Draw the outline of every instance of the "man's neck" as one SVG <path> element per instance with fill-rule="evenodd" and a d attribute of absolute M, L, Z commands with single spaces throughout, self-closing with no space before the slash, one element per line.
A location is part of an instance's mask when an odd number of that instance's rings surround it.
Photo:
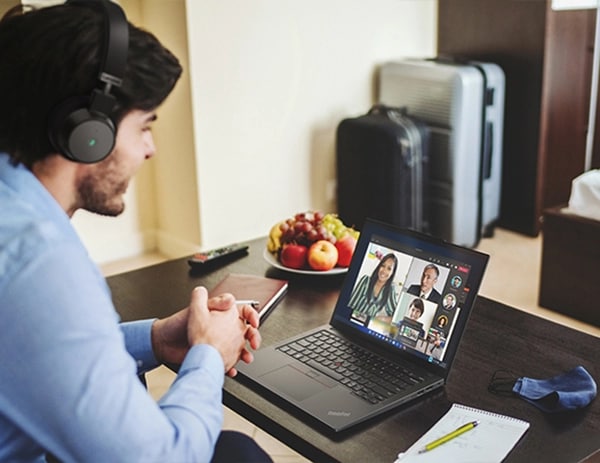
<path fill-rule="evenodd" d="M 76 181 L 79 165 L 64 158 L 60 154 L 55 154 L 35 163 L 31 170 L 34 175 L 53 197 L 70 218 L 77 209 L 76 200 Z"/>

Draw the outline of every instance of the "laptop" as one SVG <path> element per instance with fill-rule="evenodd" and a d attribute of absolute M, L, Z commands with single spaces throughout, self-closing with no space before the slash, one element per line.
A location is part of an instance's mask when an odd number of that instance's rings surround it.
<path fill-rule="evenodd" d="M 237 365 L 240 380 L 284 401 L 283 406 L 291 405 L 293 409 L 327 431 L 340 432 L 444 386 L 449 373 L 484 274 L 488 255 L 422 234 L 373 220 L 367 219 L 362 230 L 331 319 L 330 323 L 256 351 L 254 363 Z M 443 301 L 446 294 L 452 294 L 457 302 L 450 310 L 444 308 Z M 369 286 L 369 281 L 378 281 L 374 295 Z"/>

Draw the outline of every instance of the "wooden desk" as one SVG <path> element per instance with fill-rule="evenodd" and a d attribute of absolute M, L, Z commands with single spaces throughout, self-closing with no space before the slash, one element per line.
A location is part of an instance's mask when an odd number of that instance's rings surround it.
<path fill-rule="evenodd" d="M 577 462 L 600 447 L 600 398 L 584 410 L 560 415 L 547 415 L 521 399 L 494 395 L 486 390 L 492 374 L 499 369 L 511 370 L 518 376 L 546 378 L 582 364 L 599 382 L 600 378 L 600 339 L 536 317 L 485 298 L 478 298 L 445 389 L 415 404 L 402 407 L 347 434 L 335 438 L 322 434 L 307 424 L 297 415 L 280 408 L 272 398 L 266 398 L 236 380 L 227 378 L 224 387 L 224 404 L 313 461 L 372 462 L 392 462 L 399 451 L 406 449 L 434 424 L 446 411 L 453 401 L 524 419 L 532 423 L 529 431 L 507 458 L 507 462 Z M 211 288 L 230 272 L 251 273 L 289 279 L 289 292 L 261 326 L 264 346 L 309 328 L 328 322 L 344 276 L 315 277 L 283 273 L 269 266 L 262 258 L 264 239 L 250 242 L 250 255 L 204 275 L 190 275 L 186 259 L 179 259 L 110 277 L 108 282 L 112 290 L 114 303 L 124 320 L 164 316 L 188 305 L 191 288 L 201 284 Z"/>

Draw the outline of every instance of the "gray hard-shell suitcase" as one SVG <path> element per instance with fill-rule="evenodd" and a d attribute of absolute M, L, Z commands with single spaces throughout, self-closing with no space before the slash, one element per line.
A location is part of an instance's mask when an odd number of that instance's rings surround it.
<path fill-rule="evenodd" d="M 456 244 L 472 247 L 476 246 L 482 236 L 491 236 L 500 211 L 500 200 L 504 103 L 504 73 L 500 67 L 492 63 L 450 61 L 446 59 L 406 59 L 382 64 L 379 75 L 379 101 L 384 104 L 406 107 L 408 111 L 428 124 L 430 131 L 429 197 L 430 201 L 430 233 Z"/>
<path fill-rule="evenodd" d="M 338 214 L 345 223 L 360 229 L 365 218 L 369 217 L 399 226 L 420 231 L 427 231 L 428 202 L 427 195 L 429 131 L 426 125 L 418 119 L 410 116 L 405 109 L 376 104 L 367 114 L 346 118 L 339 123 L 336 134 L 336 147 Z"/>

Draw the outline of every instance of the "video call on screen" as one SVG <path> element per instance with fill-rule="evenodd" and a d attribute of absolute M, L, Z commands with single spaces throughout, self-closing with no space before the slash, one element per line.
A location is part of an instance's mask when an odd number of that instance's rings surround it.
<path fill-rule="evenodd" d="M 442 364 L 457 320 L 469 292 L 467 283 L 470 267 L 462 263 L 425 252 L 419 253 L 418 257 L 414 257 L 414 249 L 401 250 L 393 248 L 382 238 L 373 237 L 368 246 L 353 286 L 348 303 L 350 311 L 349 321 L 370 334 L 396 347 L 424 357 L 431 362 Z M 368 281 L 386 277 L 390 273 L 391 263 L 395 263 L 395 270 L 385 300 L 381 288 L 378 299 L 375 291 L 370 292 L 366 290 Z M 387 257 L 388 261 L 384 265 L 382 261 Z M 380 272 L 376 270 L 381 263 Z"/>

